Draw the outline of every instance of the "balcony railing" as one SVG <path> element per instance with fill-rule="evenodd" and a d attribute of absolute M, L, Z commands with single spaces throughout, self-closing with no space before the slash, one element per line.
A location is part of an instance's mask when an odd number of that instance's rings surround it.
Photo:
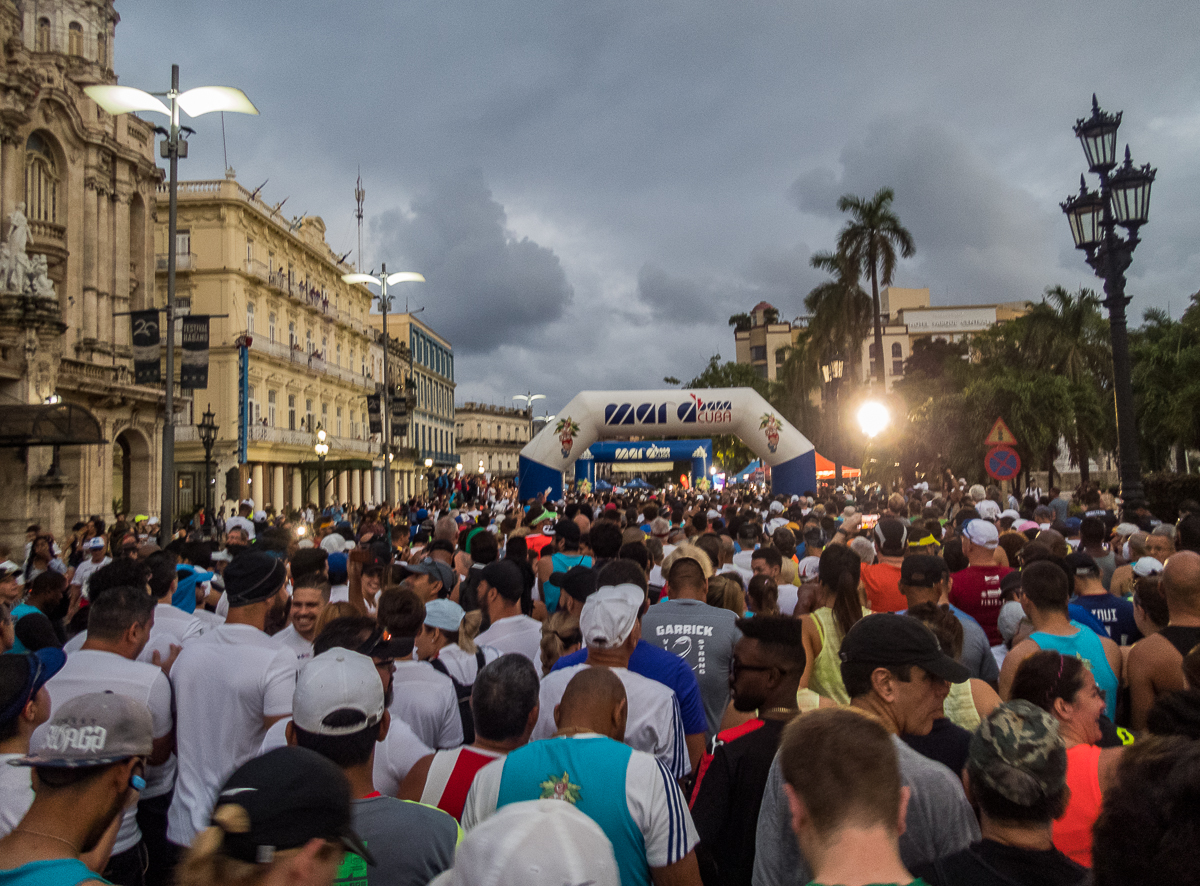
<path fill-rule="evenodd" d="M 309 354 L 302 348 L 282 342 L 274 342 L 267 337 L 251 333 L 251 352 L 266 354 L 316 373 L 335 377 L 348 383 L 372 392 L 375 388 L 374 378 L 335 365 L 325 360 L 319 352 Z"/>
<path fill-rule="evenodd" d="M 33 219 L 29 219 L 28 223 L 33 240 L 43 242 L 48 241 L 56 243 L 65 243 L 65 225 Z"/>
<path fill-rule="evenodd" d="M 176 255 L 176 272 L 193 270 L 196 266 L 196 255 L 189 253 Z M 161 272 L 167 272 L 168 268 L 169 258 L 168 254 L 156 254 L 156 271 Z"/>
<path fill-rule="evenodd" d="M 305 430 L 294 430 L 258 424 L 248 428 L 248 438 L 249 442 L 270 443 L 311 449 L 316 441 L 316 435 Z M 329 435 L 326 439 L 332 453 L 343 452 L 371 453 L 378 449 L 378 445 L 367 439 Z M 198 427 L 194 425 L 176 425 L 174 434 L 177 443 L 201 443 Z M 236 426 L 221 434 L 219 440 L 223 442 L 232 442 L 236 437 Z"/>

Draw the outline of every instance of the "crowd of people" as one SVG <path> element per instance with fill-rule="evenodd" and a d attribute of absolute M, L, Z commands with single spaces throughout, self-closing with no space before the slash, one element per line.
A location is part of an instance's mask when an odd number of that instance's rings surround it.
<path fill-rule="evenodd" d="M 244 502 L 226 520 L 185 527 L 161 549 L 151 519 L 83 522 L 62 545 L 32 526 L 25 551 L 0 565 L 0 886 L 283 884 L 799 886 L 806 884 L 1100 884 L 1200 884 L 1194 859 L 1200 848 L 1200 507 L 1189 501 L 1162 523 L 1140 502 L 1119 503 L 1097 488 L 1013 494 L 951 480 L 941 489 L 835 488 L 818 495 L 777 496 L 750 488 L 573 494 L 555 503 L 491 487 L 390 508 L 334 509 L 275 518 Z"/>

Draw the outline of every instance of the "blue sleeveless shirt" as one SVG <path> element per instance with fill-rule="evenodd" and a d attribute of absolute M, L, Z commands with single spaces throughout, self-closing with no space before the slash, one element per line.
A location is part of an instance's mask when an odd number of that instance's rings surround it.
<path fill-rule="evenodd" d="M 1072 620 L 1071 625 L 1077 629 L 1074 635 L 1066 636 L 1037 632 L 1032 633 L 1030 637 L 1041 649 L 1057 651 L 1064 656 L 1072 656 L 1082 659 L 1088 664 L 1099 689 L 1105 694 L 1107 716 L 1115 723 L 1116 705 L 1119 686 L 1118 681 L 1110 666 L 1099 636 L 1094 632 Z"/>

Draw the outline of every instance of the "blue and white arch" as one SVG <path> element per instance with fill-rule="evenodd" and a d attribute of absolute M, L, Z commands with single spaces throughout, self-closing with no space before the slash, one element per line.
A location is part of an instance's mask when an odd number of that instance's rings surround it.
<path fill-rule="evenodd" d="M 564 472 L 598 440 L 630 437 L 736 434 L 772 471 L 772 490 L 778 494 L 802 494 L 816 489 L 816 454 L 813 444 L 752 388 L 640 391 L 583 391 L 574 398 L 520 452 L 518 474 L 520 499 L 524 500 L 546 492 L 551 500 L 562 496 Z"/>

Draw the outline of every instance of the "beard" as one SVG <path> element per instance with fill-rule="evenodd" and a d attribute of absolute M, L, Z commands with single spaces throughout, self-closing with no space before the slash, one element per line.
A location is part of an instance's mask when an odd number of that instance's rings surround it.
<path fill-rule="evenodd" d="M 276 634 L 285 627 L 287 622 L 289 601 L 285 600 L 281 603 L 277 599 L 275 604 L 267 611 L 264 622 L 264 630 L 267 634 L 272 635 Z"/>

